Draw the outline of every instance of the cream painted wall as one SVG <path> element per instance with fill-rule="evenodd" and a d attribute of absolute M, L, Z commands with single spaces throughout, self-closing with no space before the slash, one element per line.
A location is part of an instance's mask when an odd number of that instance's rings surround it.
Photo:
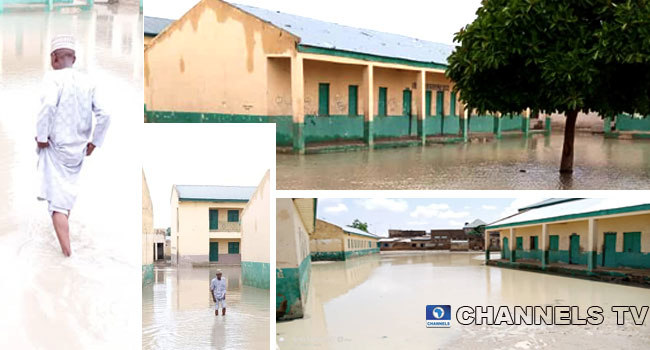
<path fill-rule="evenodd" d="M 344 251 L 343 242 L 343 230 L 337 226 L 321 220 L 316 220 L 316 229 L 310 236 L 310 252 L 337 252 Z"/>
<path fill-rule="evenodd" d="M 377 248 L 377 244 L 378 239 L 366 237 L 358 235 L 345 233 L 344 236 L 344 250 L 346 251 L 367 250 L 365 249 Z"/>
<path fill-rule="evenodd" d="M 300 215 L 292 199 L 284 198 L 276 198 L 276 268 L 295 268 L 310 254 L 309 247 L 309 237 L 306 229 L 300 217 Z"/>
<path fill-rule="evenodd" d="M 267 114 L 267 54 L 290 54 L 295 52 L 296 38 L 285 32 L 221 1 L 215 0 L 202 0 L 182 17 L 157 36 L 145 51 L 144 62 L 145 102 L 150 110 L 172 110 L 181 111 L 263 115 Z"/>
<path fill-rule="evenodd" d="M 357 115 L 363 115 L 363 95 L 361 89 L 363 74 L 363 66 L 339 64 L 321 61 L 305 60 L 304 63 L 305 95 L 305 115 L 314 115 L 318 114 L 319 100 L 319 83 L 330 83 L 329 98 L 329 111 L 330 115 L 348 115 L 348 85 L 357 85 L 359 90 L 358 95 L 358 108 Z"/>
<path fill-rule="evenodd" d="M 267 99 L 267 107 L 269 115 L 277 116 L 281 115 L 286 116 L 292 116 L 291 76 L 291 59 L 287 57 L 276 57 L 267 59 L 267 80 L 268 84 Z"/>
<path fill-rule="evenodd" d="M 616 251 L 623 251 L 623 233 L 628 232 L 641 232 L 641 252 L 650 253 L 650 214 L 644 214 L 642 215 L 636 215 L 599 220 L 598 222 L 599 242 L 598 247 L 601 252 L 604 239 L 604 232 L 616 232 L 617 236 Z"/>
<path fill-rule="evenodd" d="M 270 263 L 270 177 L 270 171 L 267 170 L 254 193 L 242 213 L 242 220 L 241 247 L 242 261 Z"/>
<path fill-rule="evenodd" d="M 153 217 L 153 207 L 146 179 L 143 170 L 142 173 L 142 264 L 147 265 L 152 264 L 154 260 L 153 251 L 154 232 Z"/>

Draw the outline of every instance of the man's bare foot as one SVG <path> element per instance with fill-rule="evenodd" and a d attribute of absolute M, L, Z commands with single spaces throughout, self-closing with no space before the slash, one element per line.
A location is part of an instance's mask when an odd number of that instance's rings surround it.
<path fill-rule="evenodd" d="M 53 225 L 63 253 L 68 258 L 71 254 L 69 234 L 68 216 L 64 214 L 58 212 L 54 212 L 52 216 Z"/>

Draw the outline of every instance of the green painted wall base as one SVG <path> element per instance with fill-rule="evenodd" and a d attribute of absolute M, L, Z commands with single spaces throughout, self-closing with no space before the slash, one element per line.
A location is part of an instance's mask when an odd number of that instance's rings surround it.
<path fill-rule="evenodd" d="M 154 279 L 154 273 L 153 275 L 154 266 L 153 264 L 149 264 L 147 265 L 142 265 L 142 284 L 143 286 L 149 283 L 152 283 Z"/>
<path fill-rule="evenodd" d="M 545 135 L 547 135 L 547 136 L 551 134 L 552 121 L 550 117 L 546 117 L 545 120 L 544 124 L 545 130 Z"/>
<path fill-rule="evenodd" d="M 466 118 L 461 118 L 461 132 L 463 139 L 464 143 L 468 141 L 469 132 L 469 128 L 468 119 Z"/>
<path fill-rule="evenodd" d="M 312 261 L 343 261 L 345 260 L 345 256 L 344 252 L 340 251 L 335 251 L 331 252 L 313 252 L 311 253 L 311 257 Z"/>
<path fill-rule="evenodd" d="M 346 260 L 352 257 L 378 253 L 380 252 L 380 248 L 372 248 L 368 249 L 351 251 L 345 251 L 345 258 Z"/>
<path fill-rule="evenodd" d="M 616 116 L 615 127 L 617 131 L 631 131 L 650 132 L 650 117 L 647 116 L 643 118 L 637 118 L 631 115 L 627 114 L 621 114 Z"/>
<path fill-rule="evenodd" d="M 373 121 L 364 121 L 364 141 L 368 146 L 372 146 L 374 142 L 374 125 Z"/>
<path fill-rule="evenodd" d="M 311 259 L 309 255 L 303 259 L 299 266 L 295 268 L 276 268 L 276 320 L 289 320 L 304 317 L 304 306 L 306 302 L 309 284 L 311 269 Z"/>
<path fill-rule="evenodd" d="M 524 137 L 528 137 L 530 133 L 530 119 L 525 117 L 522 117 L 522 132 L 524 136 Z"/>
<path fill-rule="evenodd" d="M 500 118 L 496 116 L 493 117 L 494 119 L 493 123 L 494 127 L 494 133 L 496 138 L 499 139 L 502 137 L 502 122 L 501 118 Z"/>
<path fill-rule="evenodd" d="M 418 119 L 417 129 L 418 133 L 418 137 L 422 144 L 426 144 L 426 137 L 427 133 L 426 130 L 426 119 Z"/>
<path fill-rule="evenodd" d="M 293 148 L 294 152 L 300 153 L 304 153 L 305 144 L 304 133 L 303 135 L 304 127 L 304 123 L 295 123 L 294 121 L 293 126 Z"/>
<path fill-rule="evenodd" d="M 268 263 L 257 262 L 241 261 L 242 275 L 242 280 L 243 284 L 254 287 L 264 289 L 270 289 L 270 264 Z"/>
<path fill-rule="evenodd" d="M 604 266 L 604 258 L 602 253 L 597 253 L 590 251 L 585 252 L 581 251 L 574 255 L 576 261 L 570 260 L 570 252 L 567 250 L 560 250 L 544 252 L 540 250 L 515 250 L 516 260 L 509 259 L 512 263 L 519 259 L 539 260 L 544 264 L 559 263 L 578 265 L 583 265 L 588 269 L 592 270 Z M 650 253 L 641 253 L 615 252 L 613 257 L 607 259 L 612 262 L 606 267 L 619 268 L 627 268 L 650 269 Z"/>
<path fill-rule="evenodd" d="M 543 269 L 538 265 L 522 262 L 510 262 L 499 260 L 492 260 L 485 263 L 492 266 L 538 272 L 581 278 L 605 282 L 615 283 L 638 286 L 650 288 L 650 278 L 644 270 L 631 270 L 623 272 L 597 270 L 589 271 L 586 266 L 581 269 L 574 266 L 570 267 L 556 266 L 549 266 Z"/>

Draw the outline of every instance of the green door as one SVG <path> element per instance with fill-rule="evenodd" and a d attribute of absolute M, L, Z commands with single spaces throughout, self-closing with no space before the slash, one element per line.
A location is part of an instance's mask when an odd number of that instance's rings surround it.
<path fill-rule="evenodd" d="M 380 87 L 379 89 L 378 104 L 378 115 L 381 116 L 386 116 L 387 114 L 387 88 L 385 87 Z"/>
<path fill-rule="evenodd" d="M 436 115 L 438 116 L 442 116 L 444 112 L 444 92 L 442 91 L 437 91 L 436 96 Z"/>
<path fill-rule="evenodd" d="M 209 257 L 209 261 L 218 261 L 218 242 L 210 242 Z"/>
<path fill-rule="evenodd" d="M 406 88 L 403 92 L 403 115 L 406 116 L 410 117 L 411 116 L 412 98 L 412 94 L 411 90 L 407 89 Z"/>
<path fill-rule="evenodd" d="M 348 115 L 350 116 L 354 116 L 358 115 L 358 86 L 354 85 L 350 85 L 349 88 Z"/>
<path fill-rule="evenodd" d="M 329 114 L 329 83 L 319 83 L 319 104 L 318 115 L 321 116 L 328 116 Z"/>
<path fill-rule="evenodd" d="M 616 233 L 605 233 L 604 239 L 603 256 L 603 260 L 602 265 L 606 267 L 616 267 L 615 261 L 616 245 Z"/>
<path fill-rule="evenodd" d="M 508 239 L 509 238 L 505 237 L 503 239 L 502 251 L 501 255 L 502 259 L 510 259 L 510 252 Z"/>
<path fill-rule="evenodd" d="M 456 93 L 452 92 L 451 94 L 450 103 L 450 115 L 455 116 L 456 114 Z"/>
<path fill-rule="evenodd" d="M 425 115 L 428 116 L 426 117 L 431 116 L 431 108 L 432 96 L 432 92 L 431 90 L 427 90 L 425 94 Z"/>
<path fill-rule="evenodd" d="M 580 244 L 580 236 L 576 234 L 574 234 L 570 236 L 569 258 L 569 263 L 572 264 L 579 264 L 580 262 L 579 256 Z"/>

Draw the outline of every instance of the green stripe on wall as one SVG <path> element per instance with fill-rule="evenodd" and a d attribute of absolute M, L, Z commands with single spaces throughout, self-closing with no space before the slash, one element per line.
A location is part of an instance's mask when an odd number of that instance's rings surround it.
<path fill-rule="evenodd" d="M 615 122 L 617 131 L 650 131 L 650 117 L 640 118 L 635 118 L 631 115 L 627 114 L 622 114 L 617 116 Z"/>
<path fill-rule="evenodd" d="M 243 284 L 258 288 L 265 289 L 270 289 L 270 263 L 255 262 L 243 261 L 241 262 L 242 272 L 242 276 Z"/>
<path fill-rule="evenodd" d="M 147 265 L 142 265 L 142 285 L 144 286 L 145 284 L 152 283 L 154 279 L 154 273 L 153 275 L 154 266 L 153 264 L 149 264 Z"/>
<path fill-rule="evenodd" d="M 311 258 L 308 254 L 297 268 L 276 268 L 276 319 L 286 320 L 303 317 L 303 307 L 306 302 L 311 269 Z"/>
<path fill-rule="evenodd" d="M 345 256 L 346 260 L 352 257 L 366 255 L 370 254 L 379 253 L 380 249 L 378 248 L 372 248 L 368 249 L 350 251 L 345 251 Z"/>
<path fill-rule="evenodd" d="M 332 49 L 322 48 L 298 44 L 298 52 L 319 54 L 357 59 L 378 62 L 400 64 L 418 67 L 439 69 L 446 70 L 448 65 L 431 62 L 422 62 L 405 59 L 380 56 L 368 54 Z"/>

